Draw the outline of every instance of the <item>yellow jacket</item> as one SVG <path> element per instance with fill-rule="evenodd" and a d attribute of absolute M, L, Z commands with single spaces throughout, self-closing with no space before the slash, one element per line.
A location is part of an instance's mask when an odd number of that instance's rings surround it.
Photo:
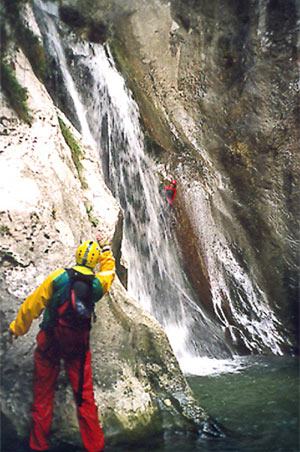
<path fill-rule="evenodd" d="M 49 304 L 53 295 L 53 286 L 55 281 L 66 269 L 58 269 L 51 273 L 39 287 L 30 295 L 27 298 L 21 306 L 18 312 L 16 319 L 10 325 L 10 329 L 16 336 L 24 335 L 30 328 L 32 321 L 40 316 L 41 313 Z M 101 253 L 99 260 L 100 264 L 100 272 L 96 273 L 95 276 L 99 281 L 102 288 L 102 295 L 109 291 L 111 285 L 115 277 L 115 261 L 110 250 L 106 250 Z M 79 265 L 75 265 L 74 269 L 83 274 L 93 274 L 93 272 L 90 268 Z"/>

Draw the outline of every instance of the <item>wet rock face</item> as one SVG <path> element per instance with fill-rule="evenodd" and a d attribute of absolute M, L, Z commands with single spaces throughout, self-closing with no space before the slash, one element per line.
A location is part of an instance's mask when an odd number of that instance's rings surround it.
<path fill-rule="evenodd" d="M 137 96 L 145 126 L 168 172 L 179 179 L 185 214 L 190 217 L 189 222 L 198 241 L 196 254 L 200 255 L 199 264 L 206 262 L 206 287 L 220 286 L 220 280 L 213 282 L 215 272 L 210 264 L 210 253 L 219 254 L 208 234 L 213 235 L 215 228 L 223 231 L 223 238 L 219 240 L 219 249 L 225 241 L 238 263 L 251 277 L 266 295 L 270 307 L 279 318 L 278 328 L 289 351 L 297 343 L 298 303 L 297 283 L 298 263 L 297 231 L 299 226 L 298 181 L 299 167 L 297 134 L 298 110 L 297 30 L 298 12 L 296 0 L 206 1 L 139 2 L 97 1 L 85 8 L 86 2 L 73 2 L 62 0 L 62 6 L 76 8 L 87 24 L 101 21 L 108 26 L 112 48 L 123 72 Z M 240 310 L 241 297 L 246 305 L 248 296 L 243 288 L 238 287 L 224 267 L 224 276 L 228 294 L 218 294 L 221 310 L 231 325 L 239 327 L 230 303 Z M 198 215 L 211 219 L 211 228 L 209 234 Z M 89 25 L 80 29 L 85 37 Z M 190 247 L 184 253 L 190 261 Z"/>
<path fill-rule="evenodd" d="M 265 280 L 264 286 L 273 307 L 277 305 L 280 317 L 287 321 L 288 312 L 293 312 L 297 296 L 294 275 L 297 270 L 296 232 L 298 221 L 297 191 L 299 168 L 297 156 L 297 110 L 296 27 L 297 15 L 294 2 L 271 1 L 258 4 L 254 2 L 224 2 L 222 10 L 204 6 L 197 17 L 202 19 L 202 26 L 190 24 L 190 30 L 200 36 L 204 62 L 199 66 L 195 61 L 194 68 L 200 67 L 206 82 L 201 96 L 191 92 L 192 85 L 188 89 L 188 100 L 198 113 L 197 121 L 204 121 L 201 128 L 202 135 L 201 144 L 205 146 L 214 160 L 222 165 L 235 191 L 233 211 L 245 231 L 256 254 L 255 259 L 248 257 L 248 265 L 258 267 Z M 229 228 L 223 221 L 224 229 Z"/>
<path fill-rule="evenodd" d="M 249 258 L 249 265 L 258 267 L 265 280 L 264 288 L 274 305 L 279 307 L 280 317 L 287 321 L 288 312 L 294 311 L 297 295 L 294 276 L 297 271 L 296 233 L 299 216 L 297 188 L 299 169 L 297 154 L 297 72 L 296 63 L 297 45 L 296 41 L 297 15 L 295 2 L 268 1 L 262 2 L 223 2 L 223 8 L 219 8 L 212 2 L 201 2 L 195 15 L 190 15 L 188 21 L 184 22 L 185 13 L 179 2 L 172 2 L 174 15 L 182 25 L 198 42 L 194 57 L 189 53 L 190 44 L 181 47 L 182 75 L 181 86 L 186 96 L 185 105 L 199 126 L 200 143 L 208 150 L 214 161 L 222 165 L 235 191 L 233 211 L 245 231 L 256 254 L 255 260 Z M 195 78 L 190 82 L 191 76 L 187 68 L 187 61 Z M 223 221 L 224 229 L 229 228 Z M 190 43 L 192 38 L 186 37 Z"/>

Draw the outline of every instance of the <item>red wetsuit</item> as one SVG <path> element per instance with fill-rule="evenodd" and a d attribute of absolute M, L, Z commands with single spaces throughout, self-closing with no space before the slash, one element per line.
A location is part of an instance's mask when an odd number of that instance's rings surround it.
<path fill-rule="evenodd" d="M 176 194 L 177 189 L 175 185 L 174 184 L 170 184 L 165 186 L 166 194 L 166 200 L 172 207 L 173 205 Z"/>
<path fill-rule="evenodd" d="M 83 445 L 87 452 L 101 452 L 104 446 L 104 435 L 99 423 L 96 403 L 94 397 L 91 360 L 91 354 L 89 346 L 89 337 L 90 323 L 79 330 L 58 321 L 52 328 L 41 329 L 37 337 L 37 346 L 34 356 L 35 369 L 34 374 L 34 392 L 32 414 L 32 424 L 30 436 L 30 447 L 32 451 L 48 451 L 50 428 L 53 410 L 55 387 L 60 368 L 60 359 L 64 361 L 65 370 L 74 392 L 79 424 Z M 33 320 L 39 316 L 43 310 L 49 309 L 64 286 L 67 276 L 66 269 L 60 269 L 53 272 L 25 301 L 20 308 L 16 320 L 11 323 L 10 329 L 15 335 L 20 336 L 26 333 L 29 329 Z M 109 290 L 115 275 L 115 263 L 111 252 L 105 248 L 100 256 L 100 272 L 94 275 L 92 296 L 95 302 Z M 79 265 L 73 267 L 77 272 L 87 275 L 93 275 L 93 271 L 87 267 Z"/>

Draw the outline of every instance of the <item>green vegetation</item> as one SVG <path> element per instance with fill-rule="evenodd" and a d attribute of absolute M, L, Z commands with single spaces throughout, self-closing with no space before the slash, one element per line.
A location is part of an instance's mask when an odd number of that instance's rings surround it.
<path fill-rule="evenodd" d="M 62 118 L 58 117 L 59 122 L 62 133 L 65 140 L 71 151 L 73 161 L 77 170 L 78 175 L 81 185 L 83 189 L 87 189 L 88 185 L 83 175 L 83 167 L 81 163 L 81 159 L 84 158 L 84 153 L 74 137 L 70 129 L 64 122 Z M 93 206 L 87 204 L 86 210 L 89 220 L 93 227 L 97 227 L 99 223 L 98 219 L 92 215 Z M 56 210 L 53 216 L 55 219 Z"/>
<path fill-rule="evenodd" d="M 0 63 L 1 77 L 1 87 L 3 91 L 6 95 L 9 102 L 11 106 L 17 114 L 20 119 L 31 125 L 33 118 L 30 113 L 30 110 L 27 104 L 27 89 L 21 86 L 17 79 L 13 70 L 10 66 L 6 63 L 2 59 Z"/>
<path fill-rule="evenodd" d="M 47 79 L 48 75 L 48 67 L 46 63 L 46 59 L 44 51 L 39 37 L 34 34 L 31 30 L 21 25 L 18 35 L 18 42 L 24 52 L 30 63 L 35 74 L 40 81 L 44 83 Z"/>
<path fill-rule="evenodd" d="M 83 168 L 81 163 L 81 159 L 84 157 L 84 153 L 74 137 L 69 127 L 65 124 L 63 120 L 60 117 L 58 118 L 62 134 L 65 140 L 71 151 L 73 161 L 77 170 L 80 182 L 83 189 L 85 189 L 88 187 L 87 183 L 84 178 L 83 173 Z"/>
<path fill-rule="evenodd" d="M 3 40 L 2 44 L 5 48 L 9 39 L 14 39 L 18 47 L 22 48 L 24 53 L 30 62 L 37 77 L 43 82 L 47 79 L 48 71 L 45 54 L 39 37 L 37 36 L 26 26 L 21 17 L 21 9 L 23 5 L 27 3 L 27 0 L 4 0 L 5 9 L 4 12 L 4 18 L 10 25 L 10 31 L 8 27 L 2 27 L 2 36 Z"/>
<path fill-rule="evenodd" d="M 94 206 L 86 206 L 86 211 L 88 215 L 89 219 L 91 223 L 94 227 L 97 227 L 99 223 L 99 220 L 97 218 L 93 217 L 91 213 L 92 213 L 93 207 Z"/>
<path fill-rule="evenodd" d="M 1 51 L 2 55 L 1 64 L 1 87 L 6 95 L 11 106 L 15 111 L 20 119 L 31 125 L 33 119 L 27 105 L 27 90 L 21 86 L 17 79 L 11 66 L 5 61 L 5 57 L 9 57 L 9 48 L 21 48 L 29 60 L 36 75 L 42 82 L 45 82 L 47 75 L 46 59 L 42 45 L 39 38 L 25 25 L 21 17 L 21 9 L 27 0 L 3 0 L 4 7 L 1 11 L 0 23 L 1 45 Z"/>
<path fill-rule="evenodd" d="M 9 47 L 14 44 L 21 48 L 29 60 L 36 75 L 41 81 L 45 81 L 47 75 L 45 54 L 39 39 L 31 30 L 27 28 L 21 18 L 20 12 L 22 7 L 26 2 L 26 0 L 3 0 L 4 6 L 1 12 L 0 24 L 1 44 L 1 50 L 2 56 L 0 65 L 1 77 L 1 87 L 6 96 L 11 107 L 16 113 L 20 119 L 31 126 L 33 119 L 27 104 L 27 89 L 22 86 L 18 81 L 16 77 L 12 66 L 7 62 L 9 54 Z"/>

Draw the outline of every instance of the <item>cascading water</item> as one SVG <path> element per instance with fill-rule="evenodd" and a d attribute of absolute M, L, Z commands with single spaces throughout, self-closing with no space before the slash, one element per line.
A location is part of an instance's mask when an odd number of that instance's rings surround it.
<path fill-rule="evenodd" d="M 164 327 L 176 355 L 184 371 L 197 373 L 197 358 L 207 356 L 218 358 L 231 356 L 231 352 L 219 327 L 213 323 L 197 303 L 179 262 L 175 239 L 169 226 L 172 214 L 166 210 L 166 203 L 159 189 L 159 181 L 155 174 L 154 165 L 145 153 L 143 135 L 140 128 L 138 108 L 126 87 L 123 79 L 117 71 L 107 49 L 101 46 L 78 41 L 75 36 L 69 35 L 69 45 L 72 50 L 72 58 L 75 63 L 74 67 L 68 67 L 63 47 L 58 34 L 56 25 L 57 13 L 53 4 L 35 1 L 37 16 L 42 33 L 46 35 L 45 44 L 61 71 L 65 86 L 72 98 L 84 138 L 97 143 L 106 181 L 113 193 L 119 201 L 124 213 L 124 242 L 123 251 L 128 264 L 128 290 Z M 89 89 L 80 94 L 79 77 L 88 74 Z"/>
<path fill-rule="evenodd" d="M 247 246 L 247 238 L 243 231 L 233 217 L 231 213 L 218 193 L 213 194 L 208 202 L 201 186 L 193 186 L 193 192 L 189 195 L 194 217 L 198 219 L 194 231 L 201 231 L 202 237 L 198 237 L 206 257 L 206 263 L 210 277 L 214 310 L 220 321 L 229 332 L 233 341 L 244 331 L 242 339 L 248 350 L 263 350 L 264 347 L 271 350 L 275 354 L 282 354 L 281 348 L 283 340 L 279 333 L 280 323 L 270 307 L 270 303 L 258 282 L 258 278 L 255 274 L 255 267 L 251 272 L 239 251 L 239 244 L 233 240 L 229 241 L 226 237 L 222 219 L 225 215 L 229 224 L 236 229 L 234 233 L 235 240 L 239 239 L 243 246 Z M 219 187 L 223 184 L 222 191 L 232 191 L 231 187 L 225 185 L 224 181 L 219 181 Z M 201 199 L 201 214 L 196 211 L 196 207 Z M 226 308 L 231 314 L 231 322 L 226 314 Z M 214 216 L 211 215 L 214 210 Z"/>
<path fill-rule="evenodd" d="M 88 54 L 86 44 L 81 44 L 73 48 L 74 55 L 78 57 L 77 61 L 90 71 L 92 83 L 89 96 L 87 116 L 94 137 L 100 145 L 101 155 L 106 181 L 119 201 L 124 211 L 124 249 L 129 269 L 128 288 L 130 293 L 159 320 L 166 332 L 182 367 L 187 368 L 186 357 L 197 356 L 229 356 L 229 350 L 225 344 L 223 334 L 204 313 L 197 303 L 181 267 L 176 248 L 176 243 L 169 225 L 172 220 L 172 213 L 166 209 L 166 203 L 159 191 L 159 184 L 152 161 L 145 155 L 143 138 L 139 124 L 139 113 L 136 105 L 125 86 L 124 80 L 116 70 L 112 60 L 102 46 L 94 46 L 92 59 Z"/>
<path fill-rule="evenodd" d="M 36 0 L 35 4 L 39 11 L 43 11 L 47 16 L 49 20 L 44 24 L 44 33 L 43 38 L 46 40 L 50 55 L 55 55 L 55 60 L 57 64 L 58 62 L 64 84 L 67 88 L 74 111 L 75 116 L 80 122 L 81 132 L 86 142 L 92 145 L 95 144 L 90 132 L 90 129 L 85 116 L 85 109 L 78 95 L 74 81 L 69 71 L 64 51 L 60 41 L 54 19 L 58 17 L 58 6 L 51 2 L 44 3 L 40 0 Z"/>
<path fill-rule="evenodd" d="M 138 109 L 122 78 L 116 69 L 108 48 L 78 40 L 71 32 L 61 40 L 58 31 L 59 21 L 56 7 L 52 3 L 35 0 L 35 11 L 46 47 L 61 74 L 61 78 L 74 106 L 74 112 L 84 137 L 98 149 L 106 182 L 122 207 L 124 215 L 124 240 L 123 249 L 128 265 L 128 290 L 163 326 L 183 370 L 194 374 L 201 373 L 203 357 L 226 358 L 232 355 L 220 326 L 213 322 L 199 305 L 180 264 L 179 252 L 170 225 L 173 213 L 166 211 L 166 204 L 159 189 L 159 183 L 153 162 L 145 153 L 143 135 L 140 128 Z M 222 297 L 226 296 L 236 320 L 236 324 L 240 324 L 261 343 L 276 353 L 280 353 L 280 338 L 276 336 L 275 320 L 264 299 L 264 294 L 254 287 L 245 271 L 236 260 L 219 230 L 213 225 L 209 225 L 215 232 L 207 231 L 206 243 L 211 250 L 207 252 L 208 268 L 212 283 L 213 303 L 221 324 L 234 336 L 234 330 L 227 319 L 222 307 Z M 226 279 L 229 275 L 234 279 L 242 308 L 238 309 L 230 302 L 229 284 Z M 203 232 L 209 226 L 204 224 L 211 215 L 206 215 L 197 216 Z M 202 190 L 194 193 L 195 199 L 193 205 L 198 206 Z M 251 351 L 251 341 L 245 337 L 244 341 Z M 255 317 L 249 320 L 247 314 L 250 309 Z M 221 271 L 226 266 L 226 272 Z"/>

